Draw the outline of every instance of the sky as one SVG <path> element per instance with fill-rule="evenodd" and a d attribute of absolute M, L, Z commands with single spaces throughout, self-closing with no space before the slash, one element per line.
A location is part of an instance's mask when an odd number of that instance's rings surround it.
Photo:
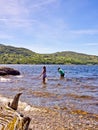
<path fill-rule="evenodd" d="M 93 55 L 97 55 L 98 57 L 98 0 L 0 0 L 0 44 L 8 45 L 16 47 L 20 47 L 29 49 L 37 53 L 43 54 L 47 54 L 64 51 L 71 51 L 88 54 Z"/>

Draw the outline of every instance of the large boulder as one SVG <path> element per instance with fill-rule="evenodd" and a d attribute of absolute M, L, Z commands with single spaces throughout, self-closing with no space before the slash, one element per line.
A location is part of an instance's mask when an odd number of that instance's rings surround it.
<path fill-rule="evenodd" d="M 18 101 L 21 94 L 20 92 L 19 94 L 17 94 L 12 102 L 13 103 L 8 103 L 8 106 L 7 106 L 2 103 L 2 105 L 0 102 L 0 130 L 29 130 L 29 126 L 31 119 L 29 117 L 25 117 L 24 115 L 19 113 L 19 112 L 16 111 L 18 106 Z"/>
<path fill-rule="evenodd" d="M 19 71 L 12 68 L 6 67 L 0 67 L 0 76 L 11 75 L 20 75 L 20 72 Z"/>

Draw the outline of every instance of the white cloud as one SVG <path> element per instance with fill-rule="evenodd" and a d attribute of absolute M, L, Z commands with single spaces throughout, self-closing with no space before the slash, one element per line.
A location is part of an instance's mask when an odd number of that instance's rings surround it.
<path fill-rule="evenodd" d="M 86 30 L 71 30 L 70 32 L 74 34 L 80 34 L 78 35 L 82 34 L 80 35 L 86 34 L 95 35 L 93 34 L 98 34 L 98 29 L 96 30 L 92 29 L 88 29 Z"/>
<path fill-rule="evenodd" d="M 13 36 L 6 34 L 4 34 L 0 33 L 0 39 L 9 39 L 13 38 Z"/>
<path fill-rule="evenodd" d="M 31 7 L 34 9 L 35 8 L 39 9 L 37 8 L 42 8 L 50 4 L 52 4 L 58 1 L 56 0 L 35 0 L 37 1 L 33 0 L 32 5 L 31 3 Z"/>
<path fill-rule="evenodd" d="M 1 23 L 5 25 L 3 26 L 10 27 L 21 26 L 19 25 L 23 26 L 24 22 L 22 22 L 24 18 L 25 20 L 26 18 L 28 14 L 28 13 L 25 7 L 21 5 L 21 3 L 17 1 L 19 0 L 12 1 L 14 0 L 0 0 L 0 22 L 3 22 Z"/>
<path fill-rule="evenodd" d="M 9 19 L 13 17 L 14 18 L 18 16 L 19 17 L 21 10 L 21 9 L 19 5 L 17 0 L 16 1 L 8 0 L 0 0 L 0 17 L 5 18 L 9 18 Z"/>
<path fill-rule="evenodd" d="M 98 46 L 98 43 L 86 43 L 83 45 L 90 46 Z"/>
<path fill-rule="evenodd" d="M 19 19 L 26 18 L 30 15 L 31 11 L 33 14 L 34 9 L 38 7 L 39 8 L 44 8 L 42 7 L 50 4 L 51 4 L 57 0 L 45 0 L 47 1 L 43 0 L 35 0 L 37 1 L 33 0 L 31 0 L 33 1 L 29 0 L 29 3 L 28 0 L 19 0 L 21 1 L 17 0 L 13 1 L 15 0 L 0 0 L 0 18 L 4 19 L 6 18 L 13 19 L 17 19 L 15 18 Z"/>
<path fill-rule="evenodd" d="M 35 25 L 37 21 L 36 18 L 32 18 L 36 16 L 36 12 L 41 10 L 41 8 L 42 10 L 44 5 L 44 7 L 50 4 L 52 5 L 54 1 L 55 2 L 58 0 L 45 0 L 47 1 L 43 0 L 24 0 L 26 1 L 22 0 L 0 0 L 0 22 L 1 22 L 5 25 L 3 26 L 15 28 L 20 27 L 30 28 L 34 25 Z M 45 12 L 44 10 L 43 14 Z"/>
<path fill-rule="evenodd" d="M 38 21 L 34 20 L 30 19 L 32 20 L 28 19 L 30 20 L 27 19 L 18 19 L 16 18 L 12 19 L 6 18 L 2 18 L 4 19 L 0 19 L 0 23 L 1 23 L 7 27 L 7 28 L 11 28 L 14 29 L 12 28 L 22 27 L 26 28 L 30 27 L 35 23 Z"/>

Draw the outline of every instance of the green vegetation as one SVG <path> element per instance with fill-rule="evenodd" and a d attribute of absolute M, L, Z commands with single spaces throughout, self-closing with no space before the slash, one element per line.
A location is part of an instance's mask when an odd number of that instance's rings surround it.
<path fill-rule="evenodd" d="M 10 46 L 7 46 L 0 44 L 0 64 L 98 64 L 98 56 L 90 55 L 83 54 L 69 51 L 58 52 L 50 54 L 39 54 L 27 49 L 23 48 L 18 48 Z"/>

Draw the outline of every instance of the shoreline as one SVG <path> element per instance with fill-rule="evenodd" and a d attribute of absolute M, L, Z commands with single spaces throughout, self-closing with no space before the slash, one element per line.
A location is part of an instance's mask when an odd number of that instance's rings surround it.
<path fill-rule="evenodd" d="M 31 106 L 28 104 L 24 102 L 19 101 L 19 104 L 18 111 L 31 118 L 30 128 L 33 130 L 87 130 L 85 129 L 92 130 L 98 130 L 98 114 L 87 113 L 87 112 L 80 110 L 71 110 L 67 108 L 63 108 L 65 109 L 61 111 L 63 112 L 60 112 L 59 108 L 52 109 L 43 107 L 39 107 Z M 13 101 L 12 100 L 11 98 L 3 97 L 1 94 L 0 96 L 0 102 L 4 103 L 6 106 L 9 101 Z"/>

